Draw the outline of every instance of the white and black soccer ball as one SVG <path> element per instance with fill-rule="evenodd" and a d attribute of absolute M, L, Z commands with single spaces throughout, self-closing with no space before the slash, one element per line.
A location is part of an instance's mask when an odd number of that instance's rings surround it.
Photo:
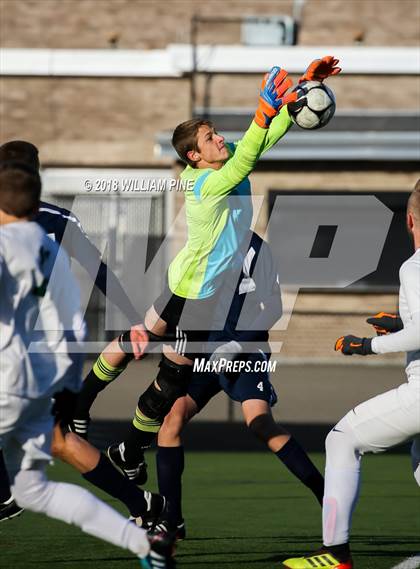
<path fill-rule="evenodd" d="M 293 121 L 302 129 L 318 129 L 323 127 L 330 121 L 334 114 L 336 106 L 334 94 L 331 89 L 322 83 L 315 81 L 304 81 L 293 89 L 302 92 L 296 102 L 290 103 L 288 105 L 289 114 Z"/>

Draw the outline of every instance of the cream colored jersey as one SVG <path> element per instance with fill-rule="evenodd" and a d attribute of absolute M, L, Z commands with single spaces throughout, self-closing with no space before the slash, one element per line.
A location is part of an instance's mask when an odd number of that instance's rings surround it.
<path fill-rule="evenodd" d="M 416 376 L 420 377 L 420 249 L 417 249 L 415 253 L 400 267 L 400 275 L 399 311 L 404 327 L 401 331 L 395 333 L 374 338 L 372 342 L 372 348 L 375 353 L 402 352 L 407 352 L 407 367 L 406 371 L 409 376 Z"/>
<path fill-rule="evenodd" d="M 80 353 L 71 353 L 68 341 L 83 338 L 85 331 L 80 309 L 79 286 L 71 272 L 68 257 L 46 234 L 35 222 L 23 221 L 0 226 L 0 395 L 7 394 L 32 399 L 50 396 L 66 387 L 76 392 L 80 387 L 82 359 Z"/>

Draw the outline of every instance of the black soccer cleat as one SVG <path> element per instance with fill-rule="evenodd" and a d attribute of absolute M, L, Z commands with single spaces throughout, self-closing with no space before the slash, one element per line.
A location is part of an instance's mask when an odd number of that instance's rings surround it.
<path fill-rule="evenodd" d="M 168 520 L 167 515 L 167 510 L 165 510 L 162 515 L 157 522 L 153 531 L 157 532 L 166 533 L 172 539 L 176 542 L 186 539 L 186 532 L 185 523 L 183 519 L 175 525 L 171 524 Z"/>
<path fill-rule="evenodd" d="M 157 526 L 158 522 L 165 514 L 167 506 L 167 502 L 164 496 L 144 491 L 144 497 L 147 503 L 147 511 L 136 518 L 132 516 L 129 518 L 138 526 L 149 532 L 153 532 Z"/>
<path fill-rule="evenodd" d="M 124 460 L 124 451 L 125 453 L 124 443 L 117 443 L 108 447 L 106 454 L 112 464 L 126 476 L 130 480 L 139 486 L 143 486 L 146 482 L 148 477 L 147 472 L 147 464 L 144 459 L 138 463 L 129 463 Z"/>
<path fill-rule="evenodd" d="M 21 515 L 24 509 L 19 506 L 11 496 L 6 502 L 0 504 L 0 523 L 8 520 L 12 519 Z"/>
<path fill-rule="evenodd" d="M 175 538 L 177 542 L 180 541 L 182 541 L 186 539 L 186 528 L 184 520 L 181 521 L 181 522 L 177 524 L 176 529 L 176 533 Z"/>

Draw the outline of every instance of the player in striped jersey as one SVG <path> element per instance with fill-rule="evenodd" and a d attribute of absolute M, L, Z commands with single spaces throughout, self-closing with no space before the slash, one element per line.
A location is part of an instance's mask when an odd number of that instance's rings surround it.
<path fill-rule="evenodd" d="M 230 305 L 227 311 L 223 305 L 219 306 L 219 314 L 215 314 L 216 326 L 222 331 L 212 333 L 209 340 L 218 346 L 209 360 L 221 372 L 195 371 L 185 397 L 177 399 L 158 434 L 158 451 L 156 456 L 159 490 L 169 500 L 170 508 L 162 517 L 158 525 L 164 531 L 175 532 L 179 540 L 185 538 L 185 527 L 181 507 L 182 477 L 184 465 L 184 452 L 181 440 L 181 432 L 184 426 L 209 403 L 212 398 L 222 390 L 233 400 L 240 403 L 245 421 L 251 433 L 264 443 L 295 477 L 312 491 L 318 502 L 322 504 L 324 485 L 323 477 L 299 444 L 285 429 L 275 422 L 270 409 L 278 401 L 265 364 L 270 358 L 269 331 L 281 316 L 282 310 L 281 295 L 278 271 L 268 244 L 253 232 L 248 250 L 244 256 L 242 270 L 237 282 L 233 279 L 225 279 L 222 296 Z M 224 372 L 230 364 L 243 364 L 243 371 L 234 373 Z"/>
<path fill-rule="evenodd" d="M 327 436 L 326 449 L 325 490 L 323 505 L 323 547 L 313 555 L 286 560 L 282 566 L 292 569 L 354 569 L 350 548 L 350 532 L 352 516 L 358 498 L 360 483 L 361 459 L 366 452 L 382 452 L 407 440 L 413 440 L 411 450 L 413 471 L 416 482 L 420 485 L 420 179 L 409 199 L 407 209 L 407 228 L 413 239 L 415 253 L 400 267 L 399 311 L 403 326 L 399 328 L 394 319 L 376 318 L 371 323 L 390 333 L 371 338 L 360 338 L 349 334 L 337 340 L 335 349 L 346 355 L 367 355 L 400 352 L 407 352 L 407 382 L 394 389 L 359 404 L 342 418 Z"/>

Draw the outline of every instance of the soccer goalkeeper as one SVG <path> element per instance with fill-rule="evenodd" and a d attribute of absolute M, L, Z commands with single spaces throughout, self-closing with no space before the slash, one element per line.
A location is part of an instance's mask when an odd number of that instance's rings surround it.
<path fill-rule="evenodd" d="M 127 437 L 123 442 L 108 449 L 109 456 L 127 475 L 132 474 L 142 460 L 143 450 L 150 445 L 175 400 L 185 394 L 191 378 L 194 350 L 187 347 L 192 343 L 205 343 L 208 338 L 208 330 L 197 330 L 197 322 L 207 328 L 218 303 L 218 296 L 227 268 L 231 269 L 235 255 L 241 246 L 246 250 L 252 216 L 251 188 L 248 176 L 254 168 L 260 156 L 284 136 L 292 124 L 286 104 L 297 99 L 297 92 L 288 92 L 292 84 L 287 72 L 275 66 L 263 79 L 257 108 L 253 121 L 242 139 L 236 144 L 225 143 L 223 136 L 219 135 L 210 121 L 195 118 L 180 124 L 174 131 L 172 142 L 179 156 L 187 165 L 180 179 L 193 181 L 193 189 L 185 193 L 188 234 L 187 243 L 170 264 L 166 288 L 146 314 L 144 325 L 132 328 L 113 341 L 100 356 L 86 380 L 75 419 L 81 434 L 85 434 L 89 409 L 98 391 L 120 374 L 134 355 L 141 358 L 148 343 L 147 329 L 157 335 L 176 334 L 178 340 L 169 345 L 165 345 L 157 378 L 139 398 L 136 414 Z M 334 58 L 329 56 L 312 63 L 301 79 L 321 80 L 340 71 Z M 236 278 L 239 277 L 242 261 L 238 259 Z"/>

